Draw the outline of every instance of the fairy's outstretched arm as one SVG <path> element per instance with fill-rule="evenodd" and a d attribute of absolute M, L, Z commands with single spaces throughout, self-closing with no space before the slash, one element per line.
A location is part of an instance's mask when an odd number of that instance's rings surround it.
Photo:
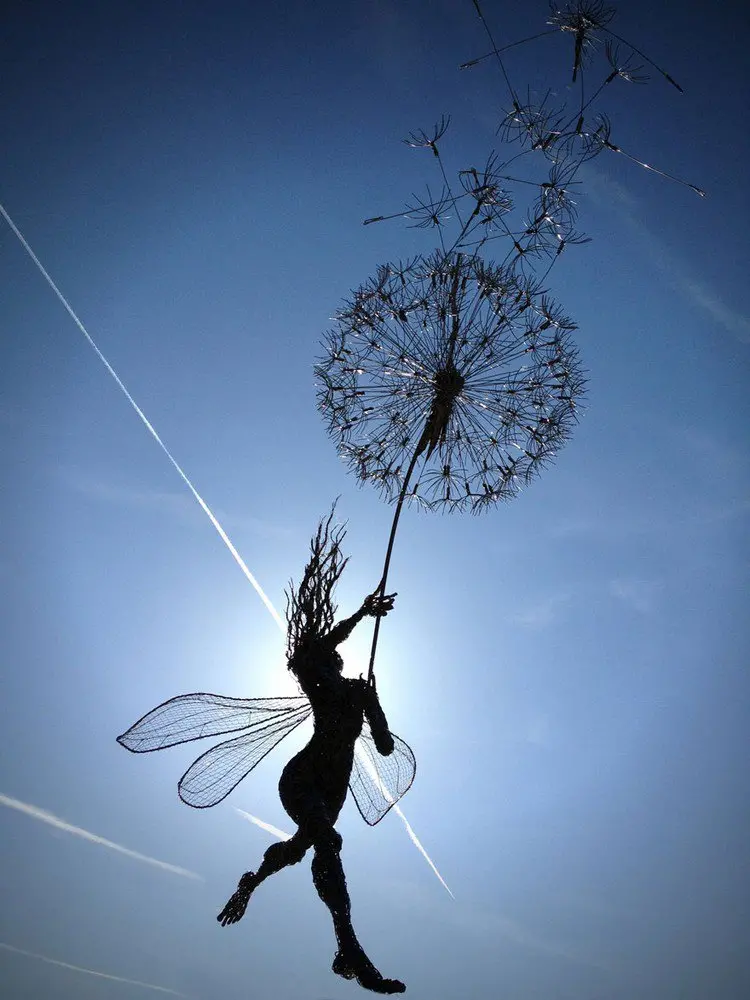
<path fill-rule="evenodd" d="M 396 594 L 381 595 L 377 592 L 366 597 L 360 609 L 351 616 L 337 623 L 322 640 L 333 650 L 349 637 L 356 625 L 366 616 L 379 617 L 385 616 L 392 609 Z"/>

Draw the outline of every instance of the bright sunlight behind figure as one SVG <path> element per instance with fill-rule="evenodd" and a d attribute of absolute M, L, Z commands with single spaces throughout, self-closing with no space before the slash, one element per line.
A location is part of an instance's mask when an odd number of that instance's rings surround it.
<path fill-rule="evenodd" d="M 749 410 L 742 240 L 744 56 L 739 17 L 633 0 L 617 16 L 606 0 L 284 4 L 68 4 L 14 5 L 3 21 L 0 204 L 0 427 L 5 475 L 0 497 L 0 650 L 5 754 L 0 754 L 1 996 L 82 1000 L 82 993 L 190 995 L 195 1000 L 309 1000 L 404 993 L 428 1000 L 747 1000 L 746 822 L 745 620 Z M 411 811 L 452 879 L 450 889 L 400 809 L 408 791 Z M 400 562 L 390 570 L 399 527 L 408 521 Z M 375 664 L 383 617 L 394 631 Z M 416 860 L 401 825 L 448 895 Z M 711 180 L 712 198 L 683 178 Z"/>
<path fill-rule="evenodd" d="M 269 598 L 236 549 L 223 527 L 166 446 L 147 417 L 135 401 L 120 378 L 96 344 L 90 334 L 59 289 L 3 206 L 0 204 L 0 213 L 6 220 L 16 236 L 86 339 L 151 435 L 165 454 L 212 524 L 232 556 L 280 628 L 284 630 L 283 620 Z M 400 810 L 398 810 L 409 836 L 423 855 L 443 885 L 445 884 L 437 869 Z M 269 750 L 276 744 L 270 742 Z M 270 734 L 266 733 L 266 738 L 270 740 Z"/>
<path fill-rule="evenodd" d="M 117 740 L 132 752 L 149 752 L 211 736 L 239 734 L 203 753 L 181 777 L 178 788 L 183 802 L 201 809 L 220 803 L 281 740 L 312 714 L 315 728 L 311 740 L 285 767 L 278 787 L 282 804 L 298 829 L 291 837 L 270 845 L 258 870 L 246 872 L 218 919 L 223 927 L 241 920 L 254 890 L 271 875 L 300 861 L 313 848 L 312 874 L 316 890 L 331 914 L 337 945 L 331 970 L 346 979 L 355 979 L 363 987 L 379 994 L 403 993 L 405 986 L 399 980 L 383 977 L 362 948 L 352 925 L 350 900 L 340 855 L 342 840 L 334 826 L 350 789 L 364 821 L 375 826 L 408 790 L 414 779 L 416 763 L 409 745 L 389 731 L 373 680 L 343 678 L 343 661 L 336 649 L 367 615 L 380 619 L 392 610 L 395 595 L 370 595 L 355 614 L 336 623 L 335 588 L 347 562 L 340 548 L 346 529 L 332 525 L 335 508 L 320 523 L 310 545 L 310 557 L 298 586 L 291 585 L 287 597 L 287 663 L 304 694 L 297 698 L 237 699 L 203 693 L 178 696 L 150 711 Z M 440 877 L 410 829 L 410 835 Z"/>

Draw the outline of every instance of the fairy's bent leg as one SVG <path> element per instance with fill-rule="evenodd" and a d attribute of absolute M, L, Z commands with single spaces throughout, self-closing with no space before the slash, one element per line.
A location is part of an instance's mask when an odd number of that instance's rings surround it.
<path fill-rule="evenodd" d="M 237 889 L 216 919 L 224 926 L 238 922 L 245 913 L 251 894 L 258 885 L 271 875 L 290 865 L 300 862 L 312 843 L 300 830 L 289 840 L 271 844 L 266 851 L 261 865 L 257 872 L 246 872 L 241 878 Z"/>
<path fill-rule="evenodd" d="M 340 856 L 341 839 L 337 832 L 331 827 L 329 836 L 317 841 L 312 866 L 313 881 L 320 897 L 331 913 L 338 947 L 331 970 L 346 979 L 355 979 L 362 987 L 381 994 L 392 994 L 404 992 L 406 987 L 399 981 L 384 978 L 368 958 L 357 939 L 351 920 L 351 905 L 344 871 Z"/>
<path fill-rule="evenodd" d="M 254 877 L 255 885 L 258 885 L 271 875 L 288 866 L 301 862 L 312 843 L 299 829 L 296 834 L 288 840 L 274 843 L 266 850 L 262 864 Z"/>
<path fill-rule="evenodd" d="M 278 785 L 282 805 L 299 828 L 294 836 L 288 840 L 272 844 L 265 853 L 263 861 L 257 872 L 247 871 L 241 878 L 237 889 L 217 918 L 223 926 L 238 922 L 244 914 L 252 893 L 257 886 L 271 875 L 290 865 L 299 863 L 313 842 L 304 822 L 306 815 L 306 801 L 311 785 L 311 777 L 309 767 L 309 753 L 303 748 L 284 768 Z"/>

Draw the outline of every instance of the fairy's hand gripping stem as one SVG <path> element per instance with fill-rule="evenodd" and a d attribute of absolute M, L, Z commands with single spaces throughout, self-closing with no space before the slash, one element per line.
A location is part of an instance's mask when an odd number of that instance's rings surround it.
<path fill-rule="evenodd" d="M 373 617 L 378 618 L 384 617 L 389 612 L 393 610 L 394 600 L 397 595 L 395 592 L 388 595 L 381 593 L 379 588 L 377 591 L 365 598 L 361 610 L 363 614 Z"/>

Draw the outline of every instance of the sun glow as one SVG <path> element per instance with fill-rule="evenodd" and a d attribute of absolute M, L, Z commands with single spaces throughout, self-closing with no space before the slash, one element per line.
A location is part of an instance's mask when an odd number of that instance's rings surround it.
<path fill-rule="evenodd" d="M 122 380 L 100 349 L 80 319 L 32 249 L 1 203 L 0 214 L 5 220 L 24 249 L 71 318 L 151 436 L 164 454 L 209 520 L 232 557 L 265 606 L 282 633 L 286 635 L 286 623 L 242 558 L 219 521 L 171 453 L 146 415 L 132 396 Z M 349 662 L 348 672 L 368 662 L 370 656 L 363 656 L 361 644 L 363 639 L 359 636 L 359 642 L 346 651 L 345 661 Z M 397 812 L 406 826 L 409 835 L 442 882 L 441 877 L 400 810 Z M 282 673 L 275 667 L 274 676 L 275 691 L 268 696 L 279 696 L 278 685 L 285 686 L 281 679 L 286 678 L 286 686 L 297 687 L 286 671 Z M 269 666 L 278 662 L 276 651 L 268 660 Z"/>

